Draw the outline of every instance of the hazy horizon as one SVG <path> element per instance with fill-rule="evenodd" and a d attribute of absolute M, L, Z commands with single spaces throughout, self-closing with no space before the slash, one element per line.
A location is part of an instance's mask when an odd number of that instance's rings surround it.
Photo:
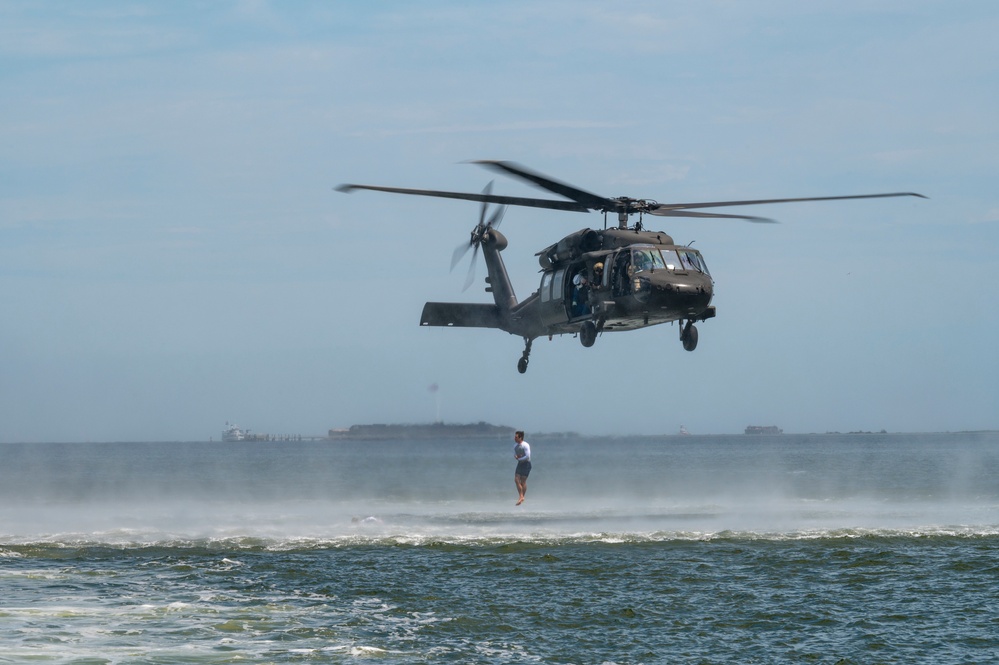
<path fill-rule="evenodd" d="M 999 429 L 961 429 L 937 431 L 890 431 L 886 430 L 796 431 L 783 430 L 780 434 L 746 434 L 744 429 L 739 431 L 670 432 L 666 431 L 655 433 L 623 432 L 610 433 L 552 429 L 527 432 L 526 438 L 563 440 L 571 436 L 580 439 L 653 439 L 725 437 L 745 438 L 750 441 L 777 436 L 922 436 L 956 434 L 987 434 L 999 432 Z M 216 443 L 235 446 L 280 445 L 298 442 L 331 442 L 344 441 L 355 442 L 399 441 L 415 443 L 424 443 L 431 439 L 364 436 L 360 437 L 340 436 L 331 437 L 326 433 L 310 433 L 302 432 L 275 434 L 251 431 L 255 434 L 272 436 L 270 440 L 227 442 L 221 440 L 221 430 L 216 434 L 211 434 L 206 438 L 176 439 L 144 439 L 0 441 L 0 445 L 67 444 L 127 444 Z M 468 439 L 470 443 L 497 441 L 502 443 L 506 440 L 501 436 L 491 437 L 483 436 Z M 363 423 L 404 427 L 411 426 L 421 426 L 436 423 Z M 442 423 L 446 425 L 462 425 L 470 423 Z M 447 440 L 457 440 L 459 437 L 448 437 Z M 495 425 L 508 427 L 502 424 Z"/>

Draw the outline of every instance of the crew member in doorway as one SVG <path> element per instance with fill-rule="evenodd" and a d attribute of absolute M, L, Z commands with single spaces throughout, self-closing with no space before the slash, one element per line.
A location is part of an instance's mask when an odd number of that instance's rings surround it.
<path fill-rule="evenodd" d="M 573 288 L 572 311 L 573 316 L 581 316 L 588 313 L 588 307 L 589 285 L 584 268 L 575 274 L 572 280 Z"/>

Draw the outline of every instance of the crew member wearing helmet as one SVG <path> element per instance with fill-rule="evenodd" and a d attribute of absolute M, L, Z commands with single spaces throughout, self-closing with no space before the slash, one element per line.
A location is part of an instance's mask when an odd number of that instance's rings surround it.
<path fill-rule="evenodd" d="M 585 269 L 580 269 L 574 276 L 572 280 L 573 289 L 572 302 L 572 312 L 573 316 L 578 316 L 586 314 L 589 308 L 588 303 L 589 284 L 585 273 Z"/>

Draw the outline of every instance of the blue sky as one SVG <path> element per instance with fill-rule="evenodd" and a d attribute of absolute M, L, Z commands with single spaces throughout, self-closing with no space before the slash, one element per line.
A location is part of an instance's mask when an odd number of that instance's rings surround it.
<path fill-rule="evenodd" d="M 502 423 L 534 431 L 610 433 L 737 433 L 749 424 L 776 424 L 794 432 L 955 430 L 999 428 L 999 314 L 999 121 L 999 7 L 990 2 L 857 1 L 808 3 L 778 2 L 342 2 L 0 3 L 0 441 L 217 439 L 226 419 L 260 432 L 316 434 L 355 423 L 433 421 Z M 527 375 L 515 371 L 523 340 L 494 330 L 421 329 L 417 324 L 425 300 L 489 302 L 478 284 L 463 294 L 464 266 L 449 274 L 450 255 L 478 219 L 477 204 L 364 192 L 342 195 L 332 187 L 347 182 L 478 192 L 494 175 L 465 160 L 511 159 L 600 195 L 685 201 L 917 191 L 931 197 L 783 205 L 743 211 L 778 218 L 777 226 L 722 220 L 662 219 L 653 225 L 702 250 L 716 281 L 717 318 L 701 324 L 699 348 L 685 353 L 674 326 L 603 335 L 590 350 L 571 337 L 536 340 Z M 538 287 L 537 251 L 572 231 L 602 224 L 600 216 L 516 208 L 504 220 L 507 266 L 520 299 Z M 496 194 L 538 194 L 522 183 L 496 176 Z"/>

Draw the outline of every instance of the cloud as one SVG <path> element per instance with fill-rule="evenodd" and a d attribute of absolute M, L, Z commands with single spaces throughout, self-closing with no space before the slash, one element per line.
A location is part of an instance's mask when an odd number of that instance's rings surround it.
<path fill-rule="evenodd" d="M 999 207 L 993 207 L 984 213 L 980 218 L 971 220 L 975 223 L 999 223 Z"/>

